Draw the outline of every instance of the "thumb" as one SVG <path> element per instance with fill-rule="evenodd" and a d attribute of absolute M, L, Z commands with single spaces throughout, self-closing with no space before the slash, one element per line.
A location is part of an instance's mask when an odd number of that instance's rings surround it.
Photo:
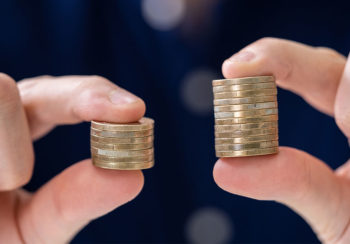
<path fill-rule="evenodd" d="M 19 206 L 18 223 L 19 229 L 25 243 L 65 243 L 70 241 L 75 235 L 79 231 L 92 220 L 105 214 L 135 198 L 141 190 L 143 186 L 143 176 L 141 171 L 114 171 L 102 169 L 93 166 L 90 160 L 85 160 L 68 168 L 45 185 L 37 192 L 33 196 L 30 200 L 20 202 Z"/>
<path fill-rule="evenodd" d="M 337 93 L 335 103 L 335 117 L 337 124 L 344 134 L 349 138 L 350 138 L 350 59 L 348 58 L 340 83 Z"/>
<path fill-rule="evenodd" d="M 350 194 L 347 182 L 336 176 L 328 166 L 314 157 L 302 151 L 285 147 L 280 147 L 280 153 L 276 155 L 271 155 L 255 157 L 239 158 L 225 158 L 219 159 L 214 168 L 214 178 L 216 182 L 220 187 L 229 192 L 248 197 L 263 200 L 275 200 L 288 206 L 302 216 L 311 226 L 318 235 L 319 238 L 326 243 L 337 243 L 343 236 L 348 224 L 350 217 L 350 209 L 348 205 L 350 201 Z"/>

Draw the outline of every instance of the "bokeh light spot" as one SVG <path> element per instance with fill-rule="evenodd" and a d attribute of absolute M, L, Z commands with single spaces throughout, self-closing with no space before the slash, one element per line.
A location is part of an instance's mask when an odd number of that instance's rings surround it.
<path fill-rule="evenodd" d="M 142 5 L 142 11 L 145 21 L 153 28 L 157 30 L 163 31 L 167 31 L 177 27 L 184 18 L 185 14 L 186 6 L 185 0 L 143 0 Z"/>

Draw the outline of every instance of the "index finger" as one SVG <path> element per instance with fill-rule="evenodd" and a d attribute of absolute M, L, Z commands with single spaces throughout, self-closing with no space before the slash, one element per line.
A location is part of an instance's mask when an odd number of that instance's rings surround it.
<path fill-rule="evenodd" d="M 96 120 L 123 123 L 138 121 L 145 114 L 145 104 L 140 98 L 117 86 L 103 77 L 95 76 L 73 76 L 53 77 L 45 76 L 23 80 L 18 83 L 22 101 L 28 118 L 29 125 L 31 130 L 32 138 L 36 139 L 51 130 L 54 126 L 62 124 L 72 124 L 87 121 Z"/>
<path fill-rule="evenodd" d="M 264 38 L 249 45 L 225 61 L 222 67 L 223 73 L 226 78 L 233 78 L 260 75 L 274 75 L 277 83 L 281 88 L 287 89 L 303 97 L 306 101 L 319 110 L 333 116 L 334 112 L 334 105 L 336 94 L 346 61 L 345 57 L 333 50 L 326 48 L 317 48 L 286 40 L 274 38 Z"/>

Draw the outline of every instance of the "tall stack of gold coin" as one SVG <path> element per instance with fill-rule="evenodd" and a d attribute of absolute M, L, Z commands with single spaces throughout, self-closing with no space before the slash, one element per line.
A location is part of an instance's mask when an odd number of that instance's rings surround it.
<path fill-rule="evenodd" d="M 102 122 L 92 121 L 91 124 L 91 134 L 90 138 L 91 142 L 91 151 L 93 164 L 98 167 L 110 169 L 123 170 L 134 170 L 151 168 L 154 164 L 154 150 L 153 146 L 154 136 L 154 120 L 147 118 L 143 118 L 135 123 L 122 124 Z"/>
<path fill-rule="evenodd" d="M 250 77 L 231 79 L 213 80 L 214 104 L 215 126 L 215 148 L 217 157 L 237 157 L 272 154 L 278 153 L 278 119 L 277 90 L 274 78 L 273 76 L 258 76 L 254 77 Z"/>

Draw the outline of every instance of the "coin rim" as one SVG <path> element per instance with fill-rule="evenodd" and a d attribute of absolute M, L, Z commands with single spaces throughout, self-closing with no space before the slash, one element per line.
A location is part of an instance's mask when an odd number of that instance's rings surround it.
<path fill-rule="evenodd" d="M 259 90 L 250 90 L 240 91 L 228 92 L 214 93 L 214 100 L 217 99 L 222 99 L 237 98 L 252 97 L 265 96 L 269 96 L 273 95 L 276 96 L 278 92 L 277 93 L 277 89 L 261 89 Z"/>
<path fill-rule="evenodd" d="M 221 128 L 221 131 L 228 131 L 243 130 L 258 129 L 271 128 L 278 127 L 278 121 L 263 121 L 265 122 L 257 123 L 243 123 L 239 124 L 239 123 L 228 125 L 214 125 L 214 130 L 218 132 L 219 132 Z M 267 127 L 250 127 L 253 125 L 257 125 L 259 126 L 265 124 L 269 122 L 269 126 Z M 239 129 L 235 129 L 236 126 Z"/>
<path fill-rule="evenodd" d="M 240 134 L 236 131 L 232 132 L 214 132 L 215 136 L 215 138 L 234 138 L 247 137 L 261 135 L 267 135 L 276 134 L 278 133 L 278 129 L 277 127 L 275 128 L 259 129 L 245 130 L 240 132 L 245 132 L 245 134 Z M 261 131 L 261 134 L 250 134 L 247 132 L 252 132 L 253 130 L 256 131 Z"/>
<path fill-rule="evenodd" d="M 245 110 L 230 112 L 214 112 L 214 117 L 215 119 L 232 118 L 241 118 L 258 117 L 268 115 L 273 115 L 278 114 L 278 108 L 268 108 L 266 109 L 261 109 L 249 110 Z M 268 113 L 266 113 L 269 109 L 271 111 Z M 265 111 L 265 113 L 264 113 L 261 112 Z"/>
<path fill-rule="evenodd" d="M 136 137 L 122 138 L 110 137 L 106 137 L 98 136 L 90 134 L 90 141 L 92 137 L 93 138 L 97 138 L 105 140 L 113 140 L 110 142 L 103 142 L 106 143 L 110 143 L 127 144 L 131 144 L 136 143 L 134 144 L 143 143 L 143 140 L 147 140 L 146 142 L 148 142 L 148 140 L 151 140 L 150 142 L 154 142 L 154 135 L 152 135 L 141 137 Z M 145 139 L 148 138 L 150 139 Z"/>
<path fill-rule="evenodd" d="M 92 158 L 96 158 L 99 160 L 101 160 L 109 162 L 146 162 L 152 160 L 154 160 L 154 154 L 147 155 L 141 156 L 120 157 L 113 157 L 101 155 L 93 154 L 91 156 Z"/>
<path fill-rule="evenodd" d="M 215 86 L 220 86 L 223 84 L 230 84 L 234 85 L 239 84 L 253 84 L 263 82 L 275 82 L 275 77 L 273 76 L 269 76 L 265 75 L 267 76 L 256 76 L 246 77 L 227 79 L 217 79 L 212 81 L 212 85 Z"/>
<path fill-rule="evenodd" d="M 120 163 L 105 163 L 97 162 L 93 160 L 92 162 L 94 166 L 101 168 L 115 170 L 133 170 L 148 169 L 154 167 L 154 159 L 153 161 L 149 161 L 145 163 L 140 164 L 132 163 L 128 163 L 128 165 L 122 167 Z M 97 160 L 100 161 L 102 160 Z"/>
<path fill-rule="evenodd" d="M 90 150 L 92 154 L 96 155 L 112 157 L 130 157 L 137 156 L 150 155 L 154 154 L 154 149 L 153 147 L 148 149 L 140 150 L 131 150 L 133 151 L 127 150 L 108 150 L 96 148 L 92 146 L 90 146 Z M 119 153 L 123 155 L 125 153 L 129 153 L 131 154 L 126 156 L 110 155 L 102 154 L 98 152 L 99 150 L 106 151 L 110 152 L 108 153 L 113 153 L 117 154 Z M 144 154 L 142 153 L 145 152 Z M 96 151 L 93 151 L 94 150 Z"/>
<path fill-rule="evenodd" d="M 96 148 L 110 150 L 132 150 L 130 151 L 136 150 L 140 150 L 149 149 L 154 147 L 154 143 L 153 142 L 145 143 L 124 144 L 114 143 L 115 144 L 109 143 L 99 143 L 94 141 L 90 141 L 90 146 L 92 146 Z M 141 145 L 147 145 L 146 146 L 138 148 L 136 147 Z M 109 146 L 109 148 L 105 148 L 108 146 Z M 98 144 L 100 145 L 95 145 Z M 129 146 L 126 146 L 127 145 Z"/>
<path fill-rule="evenodd" d="M 223 118 L 215 118 L 215 125 L 232 125 L 237 124 L 254 123 L 267 122 L 274 121 L 278 121 L 278 114 L 274 114 L 270 115 L 264 115 L 256 117 L 249 117 Z M 254 121 L 254 122 L 251 121 L 255 120 Z M 265 118 L 268 117 L 270 118 Z"/>
<path fill-rule="evenodd" d="M 228 92 L 241 91 L 253 90 L 268 89 L 275 89 L 276 87 L 276 83 L 272 82 L 260 82 L 262 83 L 247 84 L 243 84 L 227 85 L 213 86 L 213 92 L 216 93 Z M 267 86 L 267 85 L 271 85 L 272 86 Z"/>
<path fill-rule="evenodd" d="M 257 149 L 252 150 L 248 150 L 234 151 L 227 151 L 227 154 L 225 155 L 219 155 L 219 154 L 224 152 L 220 151 L 222 152 L 216 152 L 216 157 L 220 158 L 227 157 L 242 157 L 253 156 L 257 156 L 273 154 L 277 154 L 279 151 L 279 147 L 272 147 L 268 148 L 264 148 L 260 150 L 271 149 L 276 149 L 277 150 L 272 150 L 269 152 L 261 152 L 253 154 L 239 155 L 238 151 L 239 152 L 254 151 Z M 235 156 L 234 153 L 237 153 Z M 231 153 L 233 154 L 230 154 Z"/>
<path fill-rule="evenodd" d="M 262 149 L 274 147 L 278 147 L 279 145 L 279 141 L 277 140 L 272 140 L 270 141 L 261 141 L 257 142 L 243 143 L 227 144 L 215 145 L 215 150 L 216 152 L 235 151 L 254 150 L 255 149 Z M 225 148 L 226 147 L 232 147 L 237 146 L 237 147 L 242 146 L 243 148 L 241 149 L 220 149 L 219 147 Z M 271 143 L 270 145 L 265 147 L 260 145 L 263 143 Z M 253 147 L 244 148 L 245 146 L 250 146 L 253 145 Z M 271 144 L 275 144 L 276 145 L 271 145 Z M 274 142 L 276 143 L 273 143 Z"/>
<path fill-rule="evenodd" d="M 278 104 L 277 101 L 274 101 L 270 102 L 265 102 L 248 104 L 244 104 L 228 105 L 214 106 L 214 112 L 230 112 L 243 111 L 258 110 L 263 109 L 278 108 Z M 259 105 L 261 105 L 259 104 L 263 104 L 270 107 L 253 107 Z"/>
<path fill-rule="evenodd" d="M 251 104 L 269 102 L 277 102 L 277 96 L 273 95 L 267 95 L 267 96 L 247 97 L 230 98 L 218 99 L 214 99 L 213 102 L 214 106 L 218 106 L 235 105 Z"/>
<path fill-rule="evenodd" d="M 92 120 L 91 123 L 91 127 L 96 129 L 110 131 L 134 131 L 145 130 L 154 128 L 154 120 L 150 118 L 146 117 L 142 117 L 138 122 L 128 123 L 114 123 L 110 122 L 96 121 Z M 141 124 L 136 124 L 139 123 Z"/>
<path fill-rule="evenodd" d="M 115 131 L 99 130 L 94 128 L 90 128 L 90 134 L 96 136 L 107 138 L 130 138 L 145 137 L 149 136 L 154 135 L 154 130 L 152 129 L 136 131 Z M 105 136 L 107 135 L 102 135 L 101 136 L 102 133 L 107 133 L 115 135 L 113 136 L 109 136 L 111 135 Z M 95 134 L 96 132 L 100 134 L 99 136 L 98 134 Z"/>

